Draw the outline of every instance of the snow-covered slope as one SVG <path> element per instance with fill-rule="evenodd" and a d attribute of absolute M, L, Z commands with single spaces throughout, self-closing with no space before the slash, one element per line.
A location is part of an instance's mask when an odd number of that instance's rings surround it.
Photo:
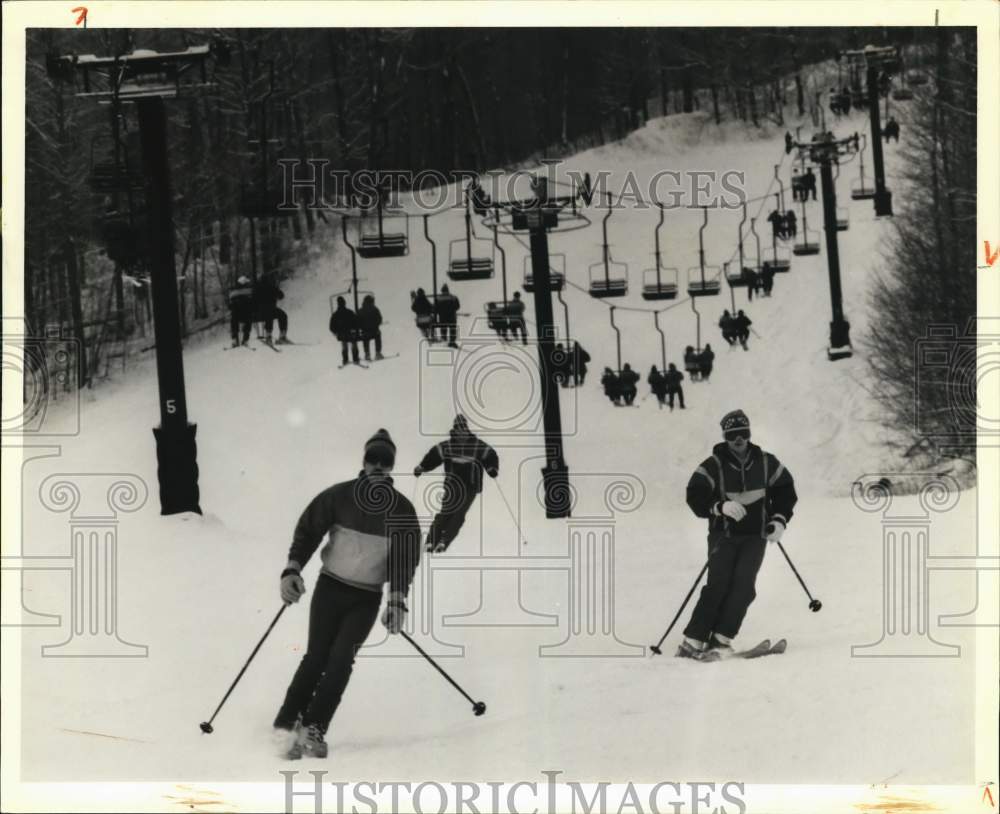
<path fill-rule="evenodd" d="M 430 286 L 430 249 L 414 222 L 410 256 L 401 260 L 360 261 L 361 288 L 375 293 L 384 317 L 385 350 L 402 354 L 366 369 L 337 369 L 340 351 L 326 331 L 330 295 L 348 288 L 349 258 L 332 227 L 327 249 L 284 287 L 295 347 L 222 352 L 228 338 L 199 342 L 185 352 L 189 413 L 197 421 L 202 516 L 159 516 L 152 425 L 157 419 L 155 367 L 84 399 L 80 435 L 66 439 L 60 455 L 24 467 L 24 555 L 67 554 L 67 517 L 44 510 L 36 499 L 41 481 L 56 472 L 133 472 L 149 484 L 150 498 L 140 511 L 119 518 L 118 633 L 124 640 L 149 645 L 148 659 L 42 659 L 39 647 L 60 642 L 68 630 L 26 629 L 23 636 L 23 774 L 38 781 L 159 778 L 273 780 L 280 764 L 268 742 L 270 724 L 306 640 L 306 604 L 288 610 L 219 717 L 211 738 L 196 727 L 209 714 L 279 607 L 278 578 L 297 515 L 317 491 L 358 471 L 363 441 L 379 427 L 388 427 L 398 446 L 397 484 L 429 522 L 432 511 L 422 498 L 433 475 L 416 483 L 408 474 L 427 448 L 446 432 L 457 409 L 498 419 L 481 434 L 501 451 L 500 491 L 489 483 L 450 554 L 467 567 L 435 575 L 432 607 L 422 586 L 413 603 L 432 618 L 437 643 L 422 628 L 415 635 L 439 654 L 464 645 L 464 658 L 445 658 L 445 667 L 490 710 L 481 719 L 430 667 L 376 626 L 331 729 L 331 779 L 357 779 L 390 766 L 392 778 L 536 778 L 542 769 L 560 769 L 572 777 L 635 781 L 736 776 L 750 782 L 966 782 L 972 754 L 973 664 L 970 635 L 958 628 L 934 635 L 963 647 L 961 659 L 852 659 L 850 646 L 876 641 L 882 630 L 882 515 L 862 512 L 848 496 L 853 479 L 885 468 L 877 415 L 866 393 L 863 358 L 827 363 L 829 296 L 825 255 L 794 259 L 791 273 L 777 276 L 774 297 L 749 303 L 741 290 L 735 301 L 755 322 L 749 351 L 727 349 L 714 326 L 730 295 L 697 300 L 702 338 L 718 352 L 711 383 L 685 383 L 687 410 L 661 411 L 650 397 L 631 410 L 613 408 L 599 391 L 599 370 L 616 362 L 608 305 L 615 305 L 624 358 L 644 376 L 661 355 L 650 306 L 640 298 L 641 270 L 652 265 L 654 210 L 617 212 L 608 225 L 614 257 L 630 267 L 631 291 L 626 299 L 601 303 L 586 296 L 587 266 L 600 260 L 600 210 L 589 229 L 550 237 L 550 251 L 566 254 L 572 332 L 594 356 L 586 388 L 561 393 L 568 462 L 581 499 L 573 520 L 546 520 L 538 499 L 540 432 L 503 435 L 495 424 L 536 404 L 522 348 L 467 337 L 456 363 L 422 347 L 409 310 L 411 289 Z M 604 492 L 612 479 L 633 483 L 635 503 L 610 517 L 615 541 L 613 627 L 620 642 L 643 646 L 659 638 L 705 561 L 704 525 L 683 504 L 685 482 L 719 437 L 719 418 L 736 407 L 750 415 L 755 442 L 774 452 L 795 475 L 800 500 L 785 546 L 824 609 L 815 615 L 779 550 L 770 548 L 740 641 L 788 637 L 785 656 L 707 666 L 609 646 L 602 659 L 539 657 L 539 645 L 556 645 L 568 636 L 567 539 L 578 525 L 607 523 Z M 722 134 L 698 115 L 654 120 L 624 141 L 575 156 L 569 168 L 649 179 L 659 170 L 743 171 L 751 198 L 768 192 L 776 162 L 789 181 L 781 131 L 747 138 L 745 128 L 727 124 Z M 865 298 L 889 224 L 875 221 L 870 202 L 849 201 L 855 164 L 845 166 L 837 191 L 852 220 L 840 241 L 845 308 L 855 339 L 866 330 Z M 975 551 L 975 491 L 932 523 L 933 554 Z M 663 231 L 666 266 L 696 266 L 701 211 L 669 211 Z M 24 579 L 27 607 L 69 618 L 70 594 L 66 573 L 30 572 Z M 973 576 L 953 573 L 932 576 L 932 618 L 970 610 Z M 680 364 L 684 346 L 696 343 L 696 314 L 683 298 L 661 315 L 669 360 Z M 733 256 L 740 212 L 712 210 L 705 244 L 708 264 L 718 266 Z M 501 289 L 497 279 L 450 284 L 463 303 L 463 337 Z M 520 288 L 525 242 L 502 235 L 511 289 Z M 431 219 L 435 239 L 458 238 L 463 226 L 458 211 Z M 548 559 L 553 569 L 515 575 L 517 553 Z M 482 387 L 479 407 L 451 381 L 456 370 Z M 893 511 L 919 513 L 918 497 L 902 497 Z M 809 203 L 810 225 L 822 241 L 820 206 Z M 769 203 L 764 201 L 758 230 L 767 246 Z M 523 547 L 503 497 L 510 501 L 528 545 Z M 475 569 L 480 552 L 494 558 L 489 574 Z M 859 130 L 865 121 L 850 118 L 836 132 Z M 896 159 L 894 145 L 887 152 L 890 186 Z M 671 654 L 683 622 L 664 646 Z"/>

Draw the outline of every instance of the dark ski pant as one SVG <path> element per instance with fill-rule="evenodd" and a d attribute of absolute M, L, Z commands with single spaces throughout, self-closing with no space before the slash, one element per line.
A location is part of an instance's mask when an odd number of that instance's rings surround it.
<path fill-rule="evenodd" d="M 359 355 L 357 343 L 357 340 L 352 339 L 350 340 L 341 340 L 342 356 L 342 364 L 344 365 L 348 364 L 349 348 L 352 360 L 356 363 L 359 361 Z"/>
<path fill-rule="evenodd" d="M 709 537 L 709 551 L 716 550 L 710 556 L 707 582 L 703 587 L 689 622 L 684 631 L 685 636 L 702 641 L 708 641 L 713 632 L 731 638 L 737 635 L 749 607 L 755 598 L 755 580 L 763 560 L 767 541 L 759 536 L 713 537 Z"/>
<path fill-rule="evenodd" d="M 269 337 L 273 331 L 273 324 L 276 318 L 278 323 L 279 331 L 282 336 L 286 334 L 288 326 L 288 319 L 287 314 L 283 309 L 275 307 L 272 311 L 265 316 L 263 320 L 266 333 Z"/>
<path fill-rule="evenodd" d="M 370 342 L 374 339 L 374 343 L 376 355 L 380 355 L 382 351 L 382 339 L 380 330 L 377 330 L 369 334 L 366 334 L 362 340 L 363 344 L 365 359 L 370 361 Z"/>
<path fill-rule="evenodd" d="M 427 547 L 433 547 L 443 542 L 446 548 L 451 545 L 464 524 L 467 512 L 472 505 L 478 493 L 467 484 L 457 482 L 447 483 L 445 495 L 441 509 L 435 517 L 428 532 Z"/>
<path fill-rule="evenodd" d="M 670 409 L 672 410 L 674 406 L 674 397 L 676 393 L 679 400 L 679 404 L 680 408 L 685 409 L 683 392 L 682 388 L 678 387 L 675 389 L 668 390 L 667 395 Z"/>
<path fill-rule="evenodd" d="M 382 594 L 348 585 L 321 572 L 311 600 L 307 651 L 300 663 L 289 686 L 274 725 L 291 729 L 300 714 L 304 725 L 316 725 L 325 733 L 340 702 L 351 675 L 356 652 L 367 638 L 377 618 Z"/>
<path fill-rule="evenodd" d="M 239 340 L 242 332 L 242 341 L 246 343 L 249 339 L 251 328 L 251 320 L 233 313 L 231 316 L 231 336 L 234 342 Z"/>
<path fill-rule="evenodd" d="M 439 333 L 439 337 L 440 341 L 445 341 L 451 343 L 456 343 L 457 339 L 457 322 L 439 322 L 437 326 Z"/>
<path fill-rule="evenodd" d="M 510 321 L 510 330 L 512 339 L 516 341 L 519 333 L 523 344 L 527 344 L 526 324 L 523 318 L 515 318 Z"/>

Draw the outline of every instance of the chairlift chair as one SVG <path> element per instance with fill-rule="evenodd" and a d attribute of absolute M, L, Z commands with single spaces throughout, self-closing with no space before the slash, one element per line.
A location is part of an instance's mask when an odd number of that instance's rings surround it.
<path fill-rule="evenodd" d="M 671 267 L 661 267 L 645 270 L 642 291 L 642 297 L 646 300 L 664 300 L 675 299 L 678 293 L 678 279 L 679 273 L 678 269 Z"/>
<path fill-rule="evenodd" d="M 549 254 L 549 268 L 550 290 L 555 291 L 563 290 L 565 283 L 566 258 L 564 254 Z M 534 281 L 531 266 L 532 257 L 528 256 L 524 258 L 523 290 L 530 293 L 534 292 Z"/>
<path fill-rule="evenodd" d="M 465 215 L 466 229 L 466 237 L 450 241 L 448 275 L 454 281 L 485 279 L 493 277 L 494 269 L 495 246 L 492 240 L 476 237 L 471 225 L 471 214 L 467 211 Z M 485 244 L 489 245 L 489 255 L 484 254 Z"/>
<path fill-rule="evenodd" d="M 875 198 L 875 187 L 867 184 L 864 178 L 852 184 L 851 193 L 852 200 L 866 200 Z"/>
<path fill-rule="evenodd" d="M 791 260 L 787 249 L 775 247 L 769 250 L 765 250 L 764 264 L 770 266 L 774 272 L 790 272 Z"/>
<path fill-rule="evenodd" d="M 803 256 L 818 255 L 820 252 L 820 244 L 818 240 L 818 236 L 814 231 L 804 228 L 800 232 L 801 238 L 801 242 L 796 242 L 793 246 L 792 253 L 797 256 Z"/>
<path fill-rule="evenodd" d="M 703 276 L 701 265 L 688 269 L 688 279 L 687 290 L 689 297 L 711 296 L 719 294 L 721 289 L 720 278 L 721 273 L 719 267 L 705 267 Z"/>
<path fill-rule="evenodd" d="M 613 260 L 608 242 L 607 223 L 612 214 L 611 201 L 611 195 L 607 194 L 608 210 L 603 219 L 602 225 L 603 239 L 602 248 L 603 260 L 590 265 L 588 269 L 590 295 L 596 298 L 604 298 L 626 296 L 628 289 L 628 269 L 625 263 Z"/>
<path fill-rule="evenodd" d="M 918 70 L 912 70 L 907 73 L 906 77 L 908 85 L 920 86 L 928 83 L 928 78 L 926 74 Z"/>
<path fill-rule="evenodd" d="M 836 227 L 837 231 L 847 231 L 849 228 L 849 214 L 847 208 L 843 207 L 836 207 Z"/>
<path fill-rule="evenodd" d="M 748 279 L 744 277 L 742 270 L 739 266 L 739 264 L 733 264 L 732 270 L 727 265 L 725 272 L 726 281 L 730 287 L 746 287 L 748 284 Z"/>
<path fill-rule="evenodd" d="M 674 268 L 664 268 L 661 263 L 661 253 L 659 235 L 659 230 L 665 220 L 665 210 L 662 204 L 659 204 L 660 212 L 660 218 L 654 233 L 654 247 L 655 267 L 643 271 L 642 297 L 646 300 L 667 300 L 676 298 L 678 291 L 678 270 Z"/>
<path fill-rule="evenodd" d="M 908 101 L 913 99 L 913 92 L 908 87 L 900 86 L 901 87 L 894 88 L 891 93 L 891 98 L 895 101 Z"/>
<path fill-rule="evenodd" d="M 382 207 L 377 208 L 377 226 L 374 230 L 364 231 L 364 220 L 362 220 L 362 230 L 357 251 L 360 256 L 367 259 L 400 257 L 408 254 L 409 232 L 409 220 L 406 215 L 385 217 Z M 405 219 L 406 225 L 406 233 L 386 231 L 385 219 L 391 220 L 395 217 L 401 217 Z"/>

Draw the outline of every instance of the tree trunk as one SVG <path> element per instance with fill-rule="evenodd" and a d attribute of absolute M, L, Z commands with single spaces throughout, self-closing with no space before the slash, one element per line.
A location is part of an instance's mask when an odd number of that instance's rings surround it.
<path fill-rule="evenodd" d="M 716 125 L 721 124 L 721 117 L 719 105 L 718 90 L 717 84 L 713 81 L 710 86 L 714 117 Z"/>
<path fill-rule="evenodd" d="M 475 138 L 475 144 L 477 152 L 475 163 L 475 168 L 485 168 L 487 160 L 487 152 L 478 110 L 466 75 L 456 57 L 452 54 L 451 63 L 466 101 L 471 117 L 472 131 Z"/>
<path fill-rule="evenodd" d="M 805 113 L 804 91 L 801 73 L 797 71 L 795 74 L 796 94 L 796 98 L 798 114 L 801 118 Z"/>
<path fill-rule="evenodd" d="M 64 257 L 66 277 L 70 294 L 72 310 L 73 333 L 77 346 L 77 388 L 82 388 L 88 381 L 88 370 L 86 348 L 84 334 L 83 318 L 80 277 L 75 244 L 71 239 L 67 239 L 64 245 Z"/>
<path fill-rule="evenodd" d="M 690 113 L 694 111 L 694 99 L 693 76 L 692 65 L 686 62 L 682 68 L 683 113 Z"/>

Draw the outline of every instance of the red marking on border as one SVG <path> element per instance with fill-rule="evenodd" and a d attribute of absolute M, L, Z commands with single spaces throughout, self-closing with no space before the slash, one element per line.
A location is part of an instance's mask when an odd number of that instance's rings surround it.
<path fill-rule="evenodd" d="M 72 13 L 79 13 L 75 23 L 78 27 L 82 23 L 85 29 L 88 11 L 87 7 L 80 7 L 72 8 Z"/>
<path fill-rule="evenodd" d="M 997 259 L 998 255 L 1000 255 L 1000 246 L 998 246 L 991 256 L 990 252 L 990 241 L 984 241 L 984 249 L 985 259 L 987 266 L 992 266 Z"/>

